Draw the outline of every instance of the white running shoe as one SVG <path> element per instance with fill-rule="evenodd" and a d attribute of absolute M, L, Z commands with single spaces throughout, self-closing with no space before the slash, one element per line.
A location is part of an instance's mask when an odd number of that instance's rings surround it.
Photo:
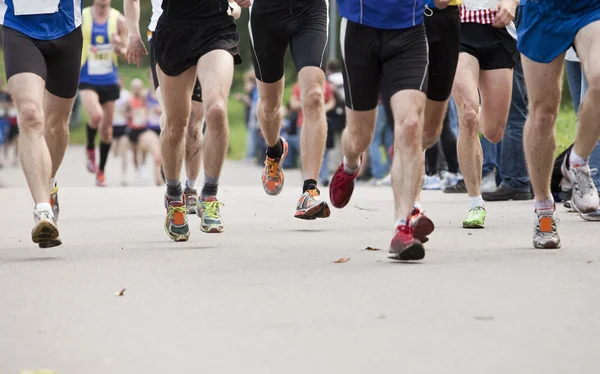
<path fill-rule="evenodd" d="M 535 213 L 534 225 L 533 242 L 534 247 L 540 249 L 557 249 L 561 247 L 560 238 L 557 231 L 557 225 L 559 221 L 558 217 L 556 215 L 554 210 L 545 210 Z"/>
<path fill-rule="evenodd" d="M 34 210 L 33 214 L 34 216 L 35 225 L 31 232 L 33 242 L 39 245 L 40 248 L 48 248 L 61 245 L 62 243 L 59 237 L 59 231 L 54 217 L 52 211 L 40 210 Z"/>
<path fill-rule="evenodd" d="M 490 193 L 494 192 L 497 188 L 498 187 L 496 183 L 496 172 L 492 171 L 482 178 L 481 187 L 481 193 Z"/>
<path fill-rule="evenodd" d="M 422 189 L 425 190 L 441 190 L 441 182 L 439 176 L 435 175 L 431 176 L 425 175 Z"/>
<path fill-rule="evenodd" d="M 567 168 L 565 159 L 561 168 L 562 174 L 572 186 L 572 195 L 571 202 L 573 207 L 581 213 L 592 213 L 598 210 L 600 206 L 600 199 L 592 178 L 591 175 L 591 171 L 588 165 Z"/>
<path fill-rule="evenodd" d="M 382 178 L 377 180 L 374 182 L 375 186 L 387 186 L 391 185 L 391 173 Z"/>

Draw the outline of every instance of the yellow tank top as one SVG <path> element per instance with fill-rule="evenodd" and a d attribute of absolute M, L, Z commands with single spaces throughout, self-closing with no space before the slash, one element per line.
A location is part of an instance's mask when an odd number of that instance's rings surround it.
<path fill-rule="evenodd" d="M 455 0 L 451 1 L 449 5 L 451 6 L 455 6 L 462 5 L 463 1 L 464 0 Z"/>
<path fill-rule="evenodd" d="M 102 44 L 110 46 L 112 42 L 113 35 L 118 33 L 118 19 L 121 14 L 118 10 L 111 8 L 107 23 L 107 40 L 102 40 L 104 41 L 96 40 L 94 44 L 92 41 L 93 28 L 94 22 L 92 12 L 92 7 L 87 7 L 83 9 L 82 16 L 82 23 L 83 43 L 81 65 L 83 67 L 89 56 L 90 45 L 95 44 L 97 45 Z M 118 55 L 113 51 L 113 60 L 116 67 L 118 64 Z"/>

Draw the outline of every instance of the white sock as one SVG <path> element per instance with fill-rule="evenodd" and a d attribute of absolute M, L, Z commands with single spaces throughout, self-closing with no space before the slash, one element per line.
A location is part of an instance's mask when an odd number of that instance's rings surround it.
<path fill-rule="evenodd" d="M 469 208 L 470 210 L 475 208 L 477 207 L 481 207 L 485 208 L 485 205 L 481 195 L 477 195 L 479 196 L 475 196 L 469 197 Z"/>
<path fill-rule="evenodd" d="M 421 211 L 422 211 L 422 206 L 420 202 L 419 201 L 415 201 L 413 205 L 413 207 Z"/>
<path fill-rule="evenodd" d="M 186 186 L 187 187 L 191 189 L 195 189 L 196 180 L 191 180 L 187 179 L 185 184 Z"/>
<path fill-rule="evenodd" d="M 575 168 L 575 167 L 588 165 L 588 160 L 583 158 L 575 153 L 574 148 L 572 148 L 569 158 L 569 163 L 571 168 Z"/>
<path fill-rule="evenodd" d="M 52 189 L 56 187 L 57 185 L 57 178 L 55 177 L 53 178 L 51 178 L 50 183 L 50 189 Z"/>
<path fill-rule="evenodd" d="M 359 160 L 356 167 L 353 168 L 347 165 L 347 158 L 344 156 L 343 158 L 344 172 L 349 175 L 352 175 L 356 173 L 360 167 L 360 157 Z"/>
<path fill-rule="evenodd" d="M 399 226 L 406 226 L 407 224 L 407 219 L 405 218 L 400 218 L 402 219 L 397 219 L 395 222 L 395 226 L 396 230 Z"/>
<path fill-rule="evenodd" d="M 35 210 L 38 211 L 43 211 L 48 212 L 52 214 L 52 208 L 50 204 L 48 203 L 40 203 L 35 206 Z"/>
<path fill-rule="evenodd" d="M 551 199 L 541 201 L 535 200 L 534 203 L 535 208 L 536 212 L 542 211 L 544 210 L 548 211 L 549 210 L 553 211 L 554 209 L 554 202 L 553 198 L 549 198 Z"/>

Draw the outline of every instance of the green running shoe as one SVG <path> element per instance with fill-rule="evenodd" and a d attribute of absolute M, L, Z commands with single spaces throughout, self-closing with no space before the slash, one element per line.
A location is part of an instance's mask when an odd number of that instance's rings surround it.
<path fill-rule="evenodd" d="M 220 214 L 220 206 L 225 205 L 216 199 L 216 197 L 208 197 L 198 201 L 196 210 L 197 214 L 201 219 L 200 230 L 206 233 L 222 233 L 224 230 L 224 225 L 223 220 Z"/>
<path fill-rule="evenodd" d="M 486 216 L 486 212 L 485 208 L 481 206 L 478 206 L 474 208 L 469 210 L 468 216 L 463 222 L 463 228 L 476 228 L 480 229 L 485 227 L 484 226 Z"/>

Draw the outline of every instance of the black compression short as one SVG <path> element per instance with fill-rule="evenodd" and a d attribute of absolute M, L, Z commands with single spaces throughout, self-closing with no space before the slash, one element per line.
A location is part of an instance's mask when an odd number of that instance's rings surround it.
<path fill-rule="evenodd" d="M 82 48 L 83 41 L 81 27 L 77 28 L 73 32 L 55 40 L 40 40 L 34 39 L 16 30 L 3 26 L 4 56 L 6 75 L 7 80 L 18 73 L 33 73 L 43 78 L 46 83 L 46 90 L 56 96 L 63 98 L 73 98 L 77 93 L 80 71 Z"/>
<path fill-rule="evenodd" d="M 154 54 L 154 42 L 153 44 L 154 37 L 154 33 L 152 33 L 152 36 L 149 41 L 149 52 L 151 68 L 152 77 L 155 90 L 159 88 L 159 83 L 156 71 L 156 60 Z M 198 78 L 196 78 L 196 83 L 195 83 L 191 99 L 198 102 L 202 102 L 202 93 L 200 84 Z"/>
<path fill-rule="evenodd" d="M 427 64 L 428 58 L 425 28 L 422 24 L 406 29 L 399 30 L 377 29 L 342 19 L 342 23 L 340 40 L 344 65 L 344 83 L 346 104 L 351 110 L 364 111 L 375 109 L 378 102 L 380 84 L 382 80 L 390 98 L 396 93 L 402 90 L 418 90 L 426 92 L 427 84 Z"/>
<path fill-rule="evenodd" d="M 273 83 L 278 81 L 284 76 L 284 57 L 289 44 L 291 53 L 297 72 L 306 67 L 318 67 L 324 70 L 326 62 L 326 52 L 328 36 L 328 0 L 307 0 L 297 1 L 265 0 L 256 0 L 250 10 L 250 16 L 249 25 L 254 68 L 257 79 L 266 83 Z"/>
<path fill-rule="evenodd" d="M 110 85 L 104 86 L 94 85 L 86 83 L 79 83 L 79 90 L 90 90 L 95 91 L 99 98 L 99 102 L 102 106 L 105 102 L 116 101 L 120 96 L 120 87 L 117 85 Z"/>
<path fill-rule="evenodd" d="M 491 70 L 507 68 L 512 69 L 518 60 L 519 56 L 515 39 L 509 33 L 505 28 L 496 28 L 489 24 L 467 23 L 461 23 L 461 43 L 460 52 L 465 52 L 473 56 L 478 59 L 481 70 Z"/>
<path fill-rule="evenodd" d="M 158 65 L 167 76 L 178 76 L 190 68 L 196 66 L 201 57 L 214 50 L 225 50 L 233 56 L 235 64 L 240 64 L 241 60 L 238 49 L 239 37 L 233 17 L 225 15 L 221 15 L 212 19 L 204 19 L 200 22 L 179 22 L 160 19 L 157 25 L 153 40 L 154 46 L 154 56 Z"/>
<path fill-rule="evenodd" d="M 118 139 L 125 135 L 126 135 L 128 127 L 126 125 L 122 125 L 116 126 L 113 125 L 113 139 Z"/>
<path fill-rule="evenodd" d="M 429 49 L 429 62 L 427 95 L 428 99 L 442 102 L 447 100 L 450 96 L 458 62 L 459 51 L 460 47 L 460 12 L 458 6 L 450 6 L 445 9 L 433 9 L 432 15 L 424 17 L 424 21 L 427 37 Z"/>

